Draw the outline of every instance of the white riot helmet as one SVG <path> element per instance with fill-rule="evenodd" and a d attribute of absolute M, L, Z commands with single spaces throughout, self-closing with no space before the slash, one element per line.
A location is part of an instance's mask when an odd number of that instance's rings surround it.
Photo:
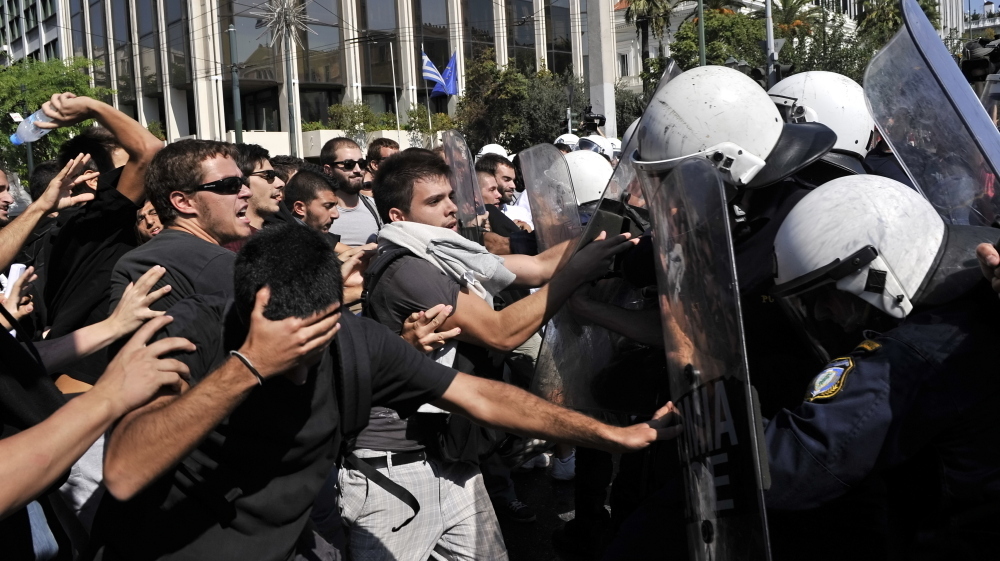
<path fill-rule="evenodd" d="M 481 148 L 477 155 L 477 160 L 485 154 L 494 154 L 499 155 L 505 158 L 509 159 L 508 153 L 504 147 L 498 144 L 487 144 Z"/>
<path fill-rule="evenodd" d="M 579 205 L 595 202 L 600 199 L 612 176 L 613 169 L 607 160 L 594 152 L 583 150 L 579 150 L 565 155 L 577 200 Z"/>
<path fill-rule="evenodd" d="M 561 135 L 555 139 L 554 144 L 560 144 L 560 143 L 568 145 L 571 149 L 576 150 L 580 139 L 577 135 L 570 133 L 566 133 Z"/>
<path fill-rule="evenodd" d="M 622 148 L 622 143 L 620 139 L 614 138 L 609 138 L 608 141 L 612 148 L 612 152 L 611 157 L 614 160 L 619 160 Z"/>
<path fill-rule="evenodd" d="M 614 150 L 612 145 L 608 139 L 599 135 L 593 134 L 580 139 L 578 146 L 578 150 L 587 150 L 607 156 L 609 159 L 613 157 Z"/>
<path fill-rule="evenodd" d="M 775 283 L 773 293 L 795 319 L 804 323 L 805 330 L 815 340 L 870 326 L 864 302 L 893 318 L 905 318 L 916 306 L 942 304 L 962 295 L 982 279 L 974 256 L 975 246 L 983 242 L 996 242 L 1000 235 L 996 229 L 972 226 L 946 226 L 932 205 L 915 191 L 894 180 L 874 175 L 855 175 L 835 179 L 810 192 L 789 213 L 779 229 L 774 243 Z"/>
<path fill-rule="evenodd" d="M 823 160 L 850 173 L 861 174 L 866 173 L 861 163 L 873 145 L 875 122 L 868 111 L 863 88 L 848 77 L 833 72 L 813 71 L 793 75 L 776 84 L 768 92 L 787 122 L 795 123 L 808 122 L 822 123 L 832 129 L 838 136 L 832 151 L 823 156 Z"/>
<path fill-rule="evenodd" d="M 818 123 L 785 123 L 773 102 L 754 80 L 736 70 L 720 66 L 702 66 L 684 72 L 659 89 L 649 104 L 637 129 L 638 147 L 635 164 L 641 176 L 671 169 L 684 159 L 695 157 L 706 158 L 720 171 L 728 184 L 739 187 L 759 188 L 781 180 L 814 162 L 834 145 L 837 136 L 828 128 Z"/>

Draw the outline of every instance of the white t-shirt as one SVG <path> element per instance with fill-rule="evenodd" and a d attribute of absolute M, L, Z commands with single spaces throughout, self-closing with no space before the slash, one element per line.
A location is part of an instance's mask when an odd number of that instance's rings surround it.
<path fill-rule="evenodd" d="M 338 205 L 339 216 L 330 227 L 330 232 L 341 236 L 341 242 L 346 245 L 354 247 L 366 244 L 370 238 L 378 232 L 378 224 L 374 216 L 362 200 L 353 208 L 345 208 Z"/>
<path fill-rule="evenodd" d="M 528 197 L 526 192 L 522 192 L 518 197 L 513 205 L 502 205 L 499 207 L 506 216 L 512 220 L 520 220 L 527 223 L 534 228 L 530 207 L 528 205 Z"/>

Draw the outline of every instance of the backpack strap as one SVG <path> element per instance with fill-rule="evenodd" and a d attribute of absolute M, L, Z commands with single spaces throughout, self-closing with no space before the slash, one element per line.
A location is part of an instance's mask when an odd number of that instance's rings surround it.
<path fill-rule="evenodd" d="M 371 262 L 363 275 L 363 291 L 361 296 L 362 308 L 362 316 L 370 318 L 379 321 L 375 315 L 369 304 L 369 296 L 371 291 L 388 267 L 398 259 L 407 255 L 414 255 L 410 250 L 401 247 L 397 247 L 387 250 L 379 255 Z"/>

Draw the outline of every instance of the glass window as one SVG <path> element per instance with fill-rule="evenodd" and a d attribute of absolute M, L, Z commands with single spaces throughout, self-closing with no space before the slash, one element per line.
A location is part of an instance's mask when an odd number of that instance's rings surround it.
<path fill-rule="evenodd" d="M 50 17 L 55 14 L 55 6 L 56 0 L 42 0 L 41 4 L 42 14 L 43 19 L 46 19 Z"/>
<path fill-rule="evenodd" d="M 165 0 L 164 7 L 165 5 L 165 22 L 170 23 L 185 18 L 186 18 L 186 11 L 181 0 Z"/>
<path fill-rule="evenodd" d="M 187 24 L 186 19 L 167 25 L 168 70 L 171 84 L 177 86 L 190 83 L 190 71 L 188 52 L 188 35 L 186 31 Z"/>
<path fill-rule="evenodd" d="M 59 58 L 58 45 L 58 39 L 54 39 L 44 45 L 44 54 L 46 60 L 53 60 Z"/>
<path fill-rule="evenodd" d="M 487 50 L 495 49 L 495 35 L 493 11 L 493 0 L 462 0 L 463 27 L 465 40 L 465 57 L 467 61 L 474 60 Z"/>
<path fill-rule="evenodd" d="M 449 25 L 447 7 L 447 0 L 413 0 L 413 13 L 415 29 L 416 57 L 416 76 L 417 84 L 423 85 L 421 47 L 440 72 L 443 74 L 446 66 L 450 59 L 451 53 L 449 46 Z M 427 83 L 428 87 L 433 87 L 433 83 Z"/>
<path fill-rule="evenodd" d="M 138 34 L 142 36 L 155 31 L 157 27 L 156 14 L 156 0 L 136 0 L 136 14 Z"/>
<path fill-rule="evenodd" d="M 24 12 L 25 25 L 27 30 L 31 30 L 37 27 L 38 23 L 37 4 L 33 3 L 26 6 Z"/>
<path fill-rule="evenodd" d="M 281 60 L 276 55 L 276 49 L 269 46 L 271 38 L 268 29 L 256 26 L 261 22 L 256 17 L 248 15 L 250 11 L 255 11 L 261 2 L 253 3 L 222 0 L 220 4 L 220 26 L 225 34 L 230 24 L 234 25 L 236 35 L 237 63 L 240 67 L 240 80 L 257 80 L 276 81 L 276 63 Z M 224 80 L 230 81 L 229 67 L 232 63 L 228 33 L 222 43 L 223 63 L 227 72 L 223 73 Z"/>
<path fill-rule="evenodd" d="M 11 38 L 13 40 L 20 38 L 22 34 L 22 22 L 20 18 L 15 18 L 10 22 Z M 81 17 L 81 23 L 82 21 L 82 15 Z M 81 28 L 82 30 L 82 23 Z M 81 36 L 82 38 L 82 31 Z"/>
<path fill-rule="evenodd" d="M 402 84 L 403 78 L 400 73 L 399 48 L 395 0 L 358 0 L 358 19 L 360 62 L 363 86 L 393 86 L 394 76 L 398 86 Z M 396 63 L 395 69 L 391 64 L 393 57 Z"/>
<path fill-rule="evenodd" d="M 509 0 L 506 7 L 507 13 L 508 37 L 508 56 L 516 67 L 523 72 L 535 72 L 536 55 L 535 50 L 535 27 L 533 3 L 531 0 Z"/>
<path fill-rule="evenodd" d="M 546 58 L 548 69 L 555 73 L 562 74 L 572 70 L 572 58 L 571 35 L 569 0 L 548 0 L 545 5 L 547 42 L 546 47 L 547 54 Z"/>
<path fill-rule="evenodd" d="M 306 4 L 306 13 L 317 21 L 310 24 L 310 28 L 317 33 L 301 32 L 300 39 L 305 52 L 298 57 L 298 69 L 300 83 L 323 84 L 344 84 L 344 59 L 339 12 L 339 3 L 335 0 L 312 0 Z"/>
<path fill-rule="evenodd" d="M 96 87 L 111 87 L 109 79 L 109 62 L 107 44 L 107 35 L 105 27 L 105 17 L 104 4 L 102 0 L 92 0 L 89 8 L 90 22 L 90 32 L 93 64 L 94 70 L 93 76 Z"/>
<path fill-rule="evenodd" d="M 132 57 L 129 3 L 125 0 L 111 0 L 112 18 L 112 42 L 116 67 L 116 75 L 117 79 L 116 88 L 118 95 L 119 109 L 135 118 L 135 88 L 134 84 L 135 76 Z"/>

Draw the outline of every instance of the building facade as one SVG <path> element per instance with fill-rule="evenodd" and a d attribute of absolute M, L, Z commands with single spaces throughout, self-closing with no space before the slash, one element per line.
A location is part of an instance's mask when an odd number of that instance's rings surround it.
<path fill-rule="evenodd" d="M 145 124 L 158 122 L 169 141 L 189 137 L 225 140 L 234 127 L 232 73 L 234 62 L 239 76 L 242 125 L 247 131 L 301 131 L 302 121 L 324 121 L 330 104 L 365 101 L 377 112 L 399 110 L 402 116 L 412 105 L 424 106 L 429 85 L 421 78 L 421 50 L 443 71 L 455 52 L 460 94 L 464 89 L 464 66 L 491 48 L 498 63 L 510 61 L 526 72 L 544 68 L 559 73 L 570 71 L 583 78 L 615 83 L 614 65 L 595 73 L 590 72 L 591 51 L 601 59 L 600 45 L 592 45 L 589 38 L 604 35 L 605 45 L 614 45 L 611 0 L 303 0 L 306 13 L 314 20 L 291 48 L 291 74 L 286 77 L 285 50 L 263 24 L 259 0 L 0 0 L 0 43 L 13 61 L 27 56 L 42 60 L 82 55 L 94 60 L 93 83 L 114 89 L 113 105 Z M 455 98 L 431 97 L 432 111 L 454 110 Z M 233 26 L 236 50 L 231 52 L 228 31 Z M 589 29 L 604 20 L 605 30 Z M 588 17 L 603 9 L 605 18 Z M 289 104 L 295 118 L 289 120 Z"/>

